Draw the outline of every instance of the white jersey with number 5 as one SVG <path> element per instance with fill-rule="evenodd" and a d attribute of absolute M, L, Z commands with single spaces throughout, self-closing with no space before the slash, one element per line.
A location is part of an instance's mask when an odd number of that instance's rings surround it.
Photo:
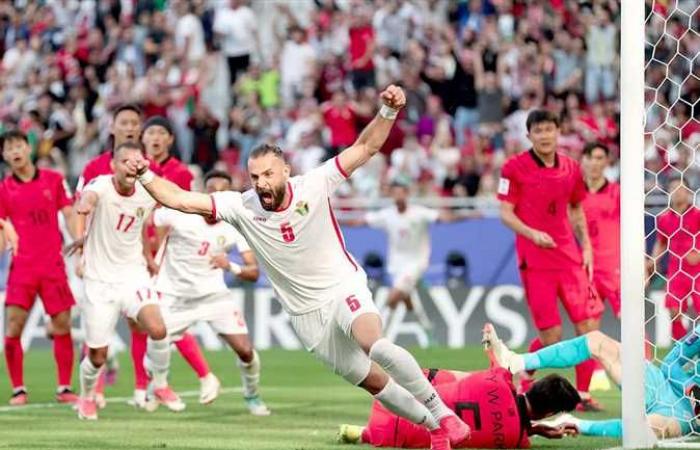
<path fill-rule="evenodd" d="M 215 216 L 232 224 L 242 233 L 265 269 L 269 279 L 286 311 L 293 315 L 303 314 L 319 308 L 335 298 L 339 289 L 347 282 L 361 281 L 366 283 L 366 276 L 363 270 L 346 249 L 342 234 L 331 208 L 330 195 L 347 178 L 335 158 L 301 176 L 290 178 L 287 189 L 291 192 L 291 201 L 287 209 L 274 212 L 263 209 L 254 190 L 243 192 L 219 192 L 212 194 L 212 203 Z"/>
<path fill-rule="evenodd" d="M 222 269 L 212 267 L 210 261 L 213 255 L 227 253 L 235 246 L 238 252 L 245 252 L 251 250 L 246 241 L 233 226 L 223 221 L 210 224 L 201 216 L 182 212 L 166 208 L 158 208 L 154 215 L 154 222 L 157 227 L 166 226 L 170 228 L 162 250 L 162 261 L 155 285 L 157 291 L 177 297 L 197 298 L 220 292 L 228 292 Z"/>
<path fill-rule="evenodd" d="M 127 196 L 119 194 L 116 189 L 111 175 L 103 175 L 93 179 L 83 190 L 83 192 L 94 192 L 98 198 L 95 208 L 90 216 L 83 256 L 85 278 L 110 283 L 142 282 L 144 275 L 149 278 L 143 252 L 142 229 L 156 203 L 140 183 L 136 183 L 134 192 Z"/>
<path fill-rule="evenodd" d="M 401 214 L 395 205 L 366 215 L 365 219 L 369 226 L 384 230 L 388 236 L 388 262 L 387 269 L 390 274 L 394 275 L 416 271 L 425 271 L 429 265 L 430 251 L 430 242 L 429 225 L 437 221 L 439 216 L 438 211 L 417 205 L 408 205 L 406 210 Z"/>

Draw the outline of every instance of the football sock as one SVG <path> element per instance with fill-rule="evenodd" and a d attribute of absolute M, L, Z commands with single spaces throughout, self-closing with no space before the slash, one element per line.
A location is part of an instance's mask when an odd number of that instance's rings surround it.
<path fill-rule="evenodd" d="M 579 430 L 582 435 L 595 436 L 600 436 L 618 438 L 622 438 L 622 421 L 619 419 L 611 419 L 609 420 L 579 420 L 577 423 Z"/>
<path fill-rule="evenodd" d="M 255 349 L 253 352 L 253 357 L 251 361 L 246 363 L 239 359 L 237 364 L 240 369 L 242 383 L 244 396 L 248 398 L 256 396 L 258 393 L 258 388 L 260 377 L 260 367 L 261 369 L 260 359 Z"/>
<path fill-rule="evenodd" d="M 147 358 L 146 365 L 151 372 L 153 377 L 153 386 L 156 388 L 163 388 L 168 386 L 167 378 L 170 360 L 170 350 L 169 346 L 170 342 L 167 337 L 160 340 L 154 340 L 148 337 L 147 344 Z"/>
<path fill-rule="evenodd" d="M 390 377 L 385 387 L 373 397 L 377 400 L 390 411 L 416 424 L 425 426 L 431 431 L 439 428 L 438 422 L 427 408 L 423 405 L 409 392 L 404 388 L 399 385 Z"/>
<path fill-rule="evenodd" d="M 74 355 L 73 341 L 70 333 L 53 336 L 53 351 L 58 371 L 58 384 L 61 385 L 70 387 L 73 367 Z"/>
<path fill-rule="evenodd" d="M 94 399 L 95 391 L 95 385 L 99 376 L 100 376 L 101 372 L 100 368 L 94 366 L 89 357 L 84 357 L 80 365 L 80 377 L 81 397 L 89 399 Z"/>
<path fill-rule="evenodd" d="M 594 371 L 596 367 L 596 361 L 593 359 L 589 359 L 585 361 L 576 365 L 575 369 L 576 377 L 576 386 L 577 390 L 581 393 L 588 393 L 589 391 L 591 379 Z M 587 343 L 586 346 L 587 349 Z"/>
<path fill-rule="evenodd" d="M 522 355 L 524 363 L 524 369 L 529 370 L 545 368 L 565 368 L 574 366 L 591 358 L 587 337 L 585 335 L 557 343 L 543 348 L 533 353 L 527 353 Z"/>
<path fill-rule="evenodd" d="M 23 356 L 24 356 L 20 337 L 5 337 L 4 342 L 5 359 L 11 383 L 13 388 L 18 388 L 24 386 L 23 375 Z"/>
<path fill-rule="evenodd" d="M 196 373 L 199 378 L 203 378 L 210 373 L 210 368 L 195 337 L 189 333 L 185 333 L 181 339 L 175 342 L 175 345 L 182 356 Z"/>
<path fill-rule="evenodd" d="M 146 390 L 148 383 L 148 376 L 144 366 L 144 358 L 146 354 L 148 337 L 147 333 L 139 331 L 135 331 L 131 330 L 131 354 L 134 371 L 135 389 L 139 389 Z"/>
<path fill-rule="evenodd" d="M 395 381 L 409 392 L 421 403 L 426 406 L 437 422 L 445 417 L 454 414 L 443 402 L 434 388 L 426 378 L 419 366 L 411 354 L 401 347 L 394 344 L 384 337 L 374 343 L 369 352 L 370 358 L 382 367 Z"/>

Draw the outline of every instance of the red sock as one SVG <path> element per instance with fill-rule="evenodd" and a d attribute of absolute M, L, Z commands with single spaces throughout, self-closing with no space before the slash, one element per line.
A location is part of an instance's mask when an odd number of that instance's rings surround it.
<path fill-rule="evenodd" d="M 680 340 L 688 333 L 682 322 L 680 315 L 672 320 L 671 330 L 673 339 L 676 340 Z"/>
<path fill-rule="evenodd" d="M 531 341 L 529 345 L 528 350 L 529 353 L 533 353 L 543 348 L 544 348 L 544 346 L 541 342 L 539 338 L 536 338 Z M 528 370 L 527 373 L 528 375 L 533 376 L 535 372 L 535 370 Z"/>
<path fill-rule="evenodd" d="M 191 334 L 185 333 L 182 339 L 176 342 L 175 345 L 180 353 L 196 373 L 200 379 L 210 373 L 210 369 L 208 364 L 195 337 Z"/>
<path fill-rule="evenodd" d="M 579 392 L 587 393 L 589 390 L 591 378 L 596 367 L 596 360 L 590 359 L 579 364 L 575 367 L 576 377 L 576 387 Z"/>
<path fill-rule="evenodd" d="M 131 355 L 134 369 L 135 385 L 135 389 L 146 389 L 148 384 L 148 377 L 144 365 L 144 360 L 147 349 L 147 340 L 148 336 L 147 333 L 132 331 L 131 336 Z"/>
<path fill-rule="evenodd" d="M 71 386 L 71 382 L 74 360 L 74 351 L 72 338 L 70 333 L 62 335 L 53 335 L 53 352 L 57 367 L 58 377 L 58 386 Z"/>
<path fill-rule="evenodd" d="M 23 373 L 23 350 L 21 345 L 21 341 L 19 337 L 5 337 L 4 342 L 4 349 L 7 368 L 13 389 L 24 386 Z"/>

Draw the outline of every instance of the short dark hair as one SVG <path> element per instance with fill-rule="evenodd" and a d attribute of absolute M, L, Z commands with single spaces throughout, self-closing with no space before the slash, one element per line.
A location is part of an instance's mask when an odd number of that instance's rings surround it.
<path fill-rule="evenodd" d="M 547 122 L 554 123 L 558 128 L 560 125 L 560 120 L 559 116 L 555 113 L 551 111 L 547 110 L 532 110 L 528 115 L 526 121 L 526 126 L 528 133 L 532 127 L 538 124 Z"/>
<path fill-rule="evenodd" d="M 550 374 L 534 383 L 525 395 L 527 398 L 534 416 L 543 417 L 549 414 L 563 412 L 569 412 L 575 409 L 577 405 L 581 402 L 581 398 L 575 387 L 565 378 L 556 374 Z"/>
<path fill-rule="evenodd" d="M 204 183 L 206 184 L 210 179 L 217 178 L 225 179 L 230 183 L 232 183 L 232 178 L 230 174 L 224 171 L 220 170 L 211 170 L 204 175 Z"/>
<path fill-rule="evenodd" d="M 12 129 L 5 132 L 0 137 L 0 150 L 4 147 L 5 142 L 8 142 L 16 140 L 20 140 L 29 143 L 28 139 L 25 133 L 21 131 L 16 129 Z"/>
<path fill-rule="evenodd" d="M 277 157 L 285 161 L 286 161 L 283 150 L 277 145 L 264 143 L 257 146 L 252 150 L 249 156 L 249 159 L 253 159 L 264 156 L 268 154 L 272 154 Z"/>
<path fill-rule="evenodd" d="M 599 149 L 603 150 L 606 156 L 610 156 L 610 151 L 608 147 L 605 145 L 597 141 L 593 141 L 595 142 L 590 142 L 585 145 L 583 151 L 583 155 L 587 156 L 591 156 L 593 152 L 595 149 Z"/>
<path fill-rule="evenodd" d="M 125 149 L 131 149 L 138 150 L 145 154 L 145 150 L 143 146 L 140 142 L 134 141 L 127 141 L 122 143 L 115 148 L 112 153 L 113 158 L 118 154 L 120 150 Z"/>
<path fill-rule="evenodd" d="M 141 118 L 143 117 L 143 113 L 141 108 L 137 104 L 131 103 L 122 103 L 115 108 L 113 112 L 113 117 L 115 118 L 122 112 L 127 111 L 131 111 L 137 114 Z"/>

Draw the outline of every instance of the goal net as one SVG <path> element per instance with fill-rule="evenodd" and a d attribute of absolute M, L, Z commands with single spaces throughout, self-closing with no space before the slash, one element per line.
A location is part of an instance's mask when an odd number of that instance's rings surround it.
<path fill-rule="evenodd" d="M 670 348 L 699 325 L 697 318 L 700 313 L 700 251 L 700 210 L 695 209 L 697 190 L 700 186 L 700 157 L 697 153 L 700 136 L 700 5 L 697 0 L 632 1 L 622 1 L 621 70 L 621 109 L 622 257 L 622 289 L 623 443 L 624 448 L 646 448 L 654 445 L 665 448 L 700 448 L 700 428 L 693 417 L 681 422 L 685 434 L 682 438 L 653 440 L 646 431 L 644 376 L 644 340 L 651 350 L 652 363 L 662 366 Z M 662 395 L 655 397 L 656 409 L 663 408 L 674 416 L 679 408 L 692 407 L 692 401 L 685 389 L 694 381 L 700 384 L 700 367 L 696 367 L 697 355 L 683 354 L 684 375 L 672 376 L 670 382 L 680 399 L 675 403 Z M 643 80 L 637 78 L 640 73 L 644 74 Z"/>

